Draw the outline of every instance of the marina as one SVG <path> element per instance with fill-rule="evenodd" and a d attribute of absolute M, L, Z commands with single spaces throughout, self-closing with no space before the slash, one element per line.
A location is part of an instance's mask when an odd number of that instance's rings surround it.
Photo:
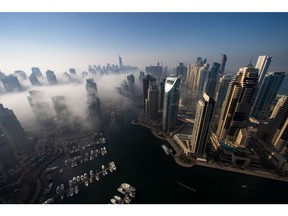
<path fill-rule="evenodd" d="M 87 174 L 87 173 L 82 174 L 80 178 L 80 176 L 75 177 L 75 176 L 71 179 L 69 180 L 67 189 L 65 189 L 65 185 L 63 183 L 59 186 L 57 186 L 55 196 L 49 198 L 43 203 L 48 204 L 49 204 L 53 198 L 53 202 L 57 197 L 60 197 L 62 201 L 63 200 L 66 194 L 67 197 L 72 197 L 80 192 L 81 187 L 80 189 L 81 184 L 85 184 L 85 186 L 89 187 L 89 183 L 91 184 L 93 183 L 93 179 L 95 178 L 96 182 L 100 180 L 100 176 L 101 174 L 104 176 L 108 175 L 108 171 L 112 172 L 116 171 L 116 166 L 114 161 L 110 162 L 109 162 L 107 167 L 106 168 L 103 164 L 101 167 L 102 168 L 98 170 L 100 171 L 95 170 L 95 174 L 93 170 L 89 170 L 89 178 Z"/>

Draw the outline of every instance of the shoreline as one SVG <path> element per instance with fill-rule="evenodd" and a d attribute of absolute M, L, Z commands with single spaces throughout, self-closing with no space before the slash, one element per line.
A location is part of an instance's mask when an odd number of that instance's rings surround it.
<path fill-rule="evenodd" d="M 154 128 L 141 122 L 136 122 L 134 119 L 131 123 L 136 126 L 142 126 L 147 128 L 151 130 L 152 134 L 156 137 L 163 140 L 167 141 L 170 145 L 175 151 L 176 152 L 175 157 L 172 153 L 172 155 L 174 159 L 177 164 L 183 167 L 188 168 L 195 166 L 199 166 L 204 167 L 215 169 L 242 174 L 258 177 L 274 180 L 285 182 L 288 182 L 288 178 L 286 178 L 270 172 L 258 170 L 253 170 L 241 169 L 236 167 L 228 166 L 223 165 L 216 162 L 209 161 L 205 162 L 198 161 L 196 160 L 192 162 L 194 163 L 186 163 L 179 158 L 179 155 L 181 155 L 182 151 L 180 147 L 174 143 L 173 139 L 168 135 L 166 133 L 160 132 L 159 132 Z"/>

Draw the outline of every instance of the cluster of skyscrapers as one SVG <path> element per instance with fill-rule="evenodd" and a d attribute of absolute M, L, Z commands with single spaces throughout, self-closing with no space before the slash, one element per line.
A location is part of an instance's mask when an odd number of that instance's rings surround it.
<path fill-rule="evenodd" d="M 259 146 L 259 142 L 263 149 L 272 149 L 267 157 L 272 157 L 276 152 L 272 153 L 275 147 L 278 153 L 287 153 L 286 148 L 288 144 L 288 108 L 287 95 L 277 99 L 277 93 L 285 77 L 285 72 L 280 72 L 276 71 L 268 72 L 272 57 L 268 56 L 259 56 L 258 60 L 255 67 L 250 63 L 246 66 L 239 69 L 236 75 L 225 74 L 225 67 L 227 59 L 226 55 L 222 54 L 220 63 L 214 62 L 210 65 L 205 58 L 198 57 L 195 64 L 186 66 L 182 63 L 176 68 L 174 76 L 167 76 L 163 78 L 163 73 L 160 66 L 148 67 L 146 69 L 147 76 L 143 79 L 144 110 L 143 115 L 147 122 L 152 121 L 158 129 L 160 124 L 163 131 L 171 131 L 174 135 L 179 116 L 178 109 L 185 106 L 185 109 L 191 111 L 194 122 L 191 134 L 186 134 L 185 139 L 189 139 L 188 145 L 177 138 L 178 144 L 182 147 L 186 155 L 193 155 L 200 158 L 206 158 L 207 146 L 208 142 L 217 149 L 225 149 L 225 154 L 230 148 L 232 157 L 240 159 L 247 162 L 245 154 L 248 156 L 251 146 Z M 251 153 L 250 161 L 255 160 L 256 156 Z M 242 147 L 243 152 L 237 154 Z"/>

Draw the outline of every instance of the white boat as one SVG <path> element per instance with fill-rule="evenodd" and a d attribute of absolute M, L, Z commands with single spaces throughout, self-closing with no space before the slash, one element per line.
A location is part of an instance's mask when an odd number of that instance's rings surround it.
<path fill-rule="evenodd" d="M 93 179 L 94 178 L 90 177 L 89 182 L 92 183 L 93 183 Z"/>
<path fill-rule="evenodd" d="M 167 155 L 168 155 L 173 152 L 172 151 L 172 150 L 167 147 L 167 146 L 163 144 L 162 146 L 161 146 L 163 150 L 164 150 Z"/>
<path fill-rule="evenodd" d="M 103 165 L 101 167 L 103 171 L 105 168 L 105 166 Z"/>
<path fill-rule="evenodd" d="M 57 186 L 56 190 L 56 194 L 59 195 L 60 195 L 61 191 L 60 190 L 60 186 Z"/>
<path fill-rule="evenodd" d="M 48 194 L 50 193 L 53 186 L 53 183 L 49 183 L 49 184 L 46 189 L 45 193 Z"/>
<path fill-rule="evenodd" d="M 78 194 L 79 190 L 79 189 L 78 185 L 75 185 L 74 190 L 75 190 L 75 194 Z"/>
<path fill-rule="evenodd" d="M 90 177 L 94 177 L 94 173 L 93 170 L 90 170 Z"/>
<path fill-rule="evenodd" d="M 74 188 L 72 186 L 70 189 L 70 197 L 73 197 L 74 192 Z"/>
<path fill-rule="evenodd" d="M 52 198 L 50 198 L 46 200 L 43 204 L 50 204 L 54 202 L 54 199 Z"/>
<path fill-rule="evenodd" d="M 64 172 L 63 168 L 60 168 L 59 172 L 62 174 Z"/>
<path fill-rule="evenodd" d="M 126 190 L 131 191 L 136 191 L 136 189 L 129 184 L 127 183 L 122 183 L 121 186 L 123 188 Z"/>
<path fill-rule="evenodd" d="M 76 183 L 76 177 L 73 177 L 72 180 L 74 186 Z"/>
<path fill-rule="evenodd" d="M 77 176 L 77 183 L 80 183 L 80 176 Z"/>
<path fill-rule="evenodd" d="M 87 186 L 89 186 L 89 181 L 85 181 L 85 186 L 89 187 Z"/>
<path fill-rule="evenodd" d="M 72 180 L 69 180 L 69 187 L 72 187 Z"/>
<path fill-rule="evenodd" d="M 84 177 L 85 176 L 81 175 L 80 180 L 83 181 L 84 181 Z"/>
<path fill-rule="evenodd" d="M 135 191 L 130 191 L 129 194 L 129 196 L 134 198 L 136 193 Z"/>
<path fill-rule="evenodd" d="M 84 173 L 84 180 L 87 180 L 87 173 Z"/>
<path fill-rule="evenodd" d="M 121 187 L 117 188 L 117 190 L 121 193 L 125 195 L 126 193 L 126 191 Z"/>
<path fill-rule="evenodd" d="M 130 203 L 132 200 L 133 199 L 128 196 L 124 196 L 126 197 L 124 199 L 125 203 L 130 204 Z"/>
<path fill-rule="evenodd" d="M 248 188 L 248 186 L 246 185 L 241 185 L 242 188 Z"/>
<path fill-rule="evenodd" d="M 110 199 L 110 202 L 113 204 L 117 204 L 115 199 Z"/>
<path fill-rule="evenodd" d="M 118 202 L 122 202 L 122 198 L 116 195 L 114 197 Z"/>
<path fill-rule="evenodd" d="M 100 178 L 99 179 L 99 175 L 98 172 L 95 176 L 95 178 L 98 182 Z"/>

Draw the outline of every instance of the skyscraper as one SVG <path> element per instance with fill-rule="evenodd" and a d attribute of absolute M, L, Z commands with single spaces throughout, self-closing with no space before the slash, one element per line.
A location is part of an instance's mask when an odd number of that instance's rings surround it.
<path fill-rule="evenodd" d="M 143 105 L 144 113 L 146 113 L 146 100 L 148 97 L 148 93 L 149 83 L 152 81 L 156 81 L 156 80 L 152 75 L 148 74 L 144 77 L 146 78 L 143 78 Z"/>
<path fill-rule="evenodd" d="M 157 79 L 157 84 L 159 84 L 163 75 L 163 68 L 160 66 L 159 61 L 157 65 L 158 66 L 152 66 L 152 65 L 148 67 L 145 67 L 145 70 L 146 74 L 150 74 L 151 75 Z"/>
<path fill-rule="evenodd" d="M 186 79 L 187 69 L 187 67 L 183 64 L 185 63 L 179 63 L 179 66 L 177 66 L 176 71 L 176 75 L 177 77 L 181 77 L 182 80 L 185 80 Z"/>
<path fill-rule="evenodd" d="M 74 74 L 75 76 L 76 72 L 75 68 L 70 68 L 69 71 L 70 74 Z"/>
<path fill-rule="evenodd" d="M 222 58 L 221 59 L 221 65 L 220 69 L 219 74 L 223 75 L 225 71 L 226 62 L 227 60 L 227 56 L 225 54 L 221 54 Z"/>
<path fill-rule="evenodd" d="M 157 81 L 150 81 L 149 84 L 148 92 L 147 97 L 145 100 L 145 114 L 146 118 L 153 120 L 157 120 L 158 116 L 158 106 L 159 92 L 157 84 Z"/>
<path fill-rule="evenodd" d="M 258 69 L 255 68 L 250 64 L 240 69 L 230 83 L 228 91 L 226 95 L 219 122 L 217 130 L 217 134 L 220 139 L 226 139 L 230 141 L 235 141 L 238 133 L 240 129 L 248 126 L 248 122 L 249 116 L 254 100 L 257 88 L 258 74 Z"/>
<path fill-rule="evenodd" d="M 207 96 L 208 94 L 211 98 L 215 99 L 216 90 L 218 79 L 219 72 L 220 68 L 220 64 L 216 62 L 213 62 L 209 69 L 208 82 L 207 80 L 206 90 Z"/>
<path fill-rule="evenodd" d="M 272 112 L 271 116 L 269 118 L 268 123 L 264 123 L 260 124 L 260 125 L 257 132 L 257 137 L 262 140 L 268 145 L 273 145 L 278 146 L 278 150 L 280 150 L 280 147 L 284 149 L 284 145 L 283 142 L 279 142 L 281 138 L 281 134 L 285 135 L 285 127 L 286 121 L 288 117 L 288 97 L 286 96 L 282 96 L 278 101 Z"/>
<path fill-rule="evenodd" d="M 123 66 L 122 59 L 118 53 L 119 65 L 120 70 Z"/>
<path fill-rule="evenodd" d="M 0 133 L 0 175 L 1 177 L 1 172 L 4 173 L 6 173 L 7 170 L 14 167 L 17 163 L 17 159 L 15 153 L 9 144 L 9 143 L 4 135 Z"/>
<path fill-rule="evenodd" d="M 259 69 L 258 80 L 258 84 L 259 88 L 260 88 L 264 79 L 264 78 L 268 71 L 268 69 L 270 65 L 272 58 L 273 57 L 262 55 L 264 56 L 259 56 L 256 64 L 255 68 Z"/>
<path fill-rule="evenodd" d="M 45 100 L 45 96 L 43 92 L 34 90 L 30 90 L 32 91 L 29 91 L 30 96 L 27 97 L 29 103 L 33 113 L 37 121 L 42 128 L 46 128 L 53 127 L 54 125 L 53 117 L 51 109 L 48 102 Z"/>
<path fill-rule="evenodd" d="M 178 109 L 179 95 L 180 78 L 174 77 L 167 77 L 165 83 L 165 87 L 164 100 L 163 107 L 162 124 L 163 130 L 167 131 L 172 130 L 175 128 L 177 120 Z"/>
<path fill-rule="evenodd" d="M 271 72 L 267 74 L 266 74 L 261 86 L 256 97 L 255 102 L 251 111 L 251 116 L 256 118 L 260 120 L 264 120 L 268 117 L 270 108 L 275 97 L 285 77 L 285 72 Z"/>
<path fill-rule="evenodd" d="M 14 114 L 13 111 L 8 109 L 9 108 L 4 108 L 2 104 L 0 104 L 0 128 L 6 139 L 14 151 L 23 150 L 23 149 L 28 147 L 28 140 L 26 135 L 22 127 L 17 118 Z"/>
<path fill-rule="evenodd" d="M 215 101 L 205 93 L 204 93 L 202 98 L 198 101 L 197 105 L 195 121 L 193 128 L 191 142 L 191 152 L 196 154 L 197 156 L 206 157 L 206 145 L 209 134 L 210 125 L 212 120 L 213 112 L 215 104 Z"/>
<path fill-rule="evenodd" d="M 26 73 L 24 71 L 18 70 L 16 71 L 14 71 L 14 75 L 18 77 L 19 78 L 21 79 L 19 80 L 23 80 L 27 79 Z"/>
<path fill-rule="evenodd" d="M 36 75 L 37 77 L 38 78 L 43 77 L 41 72 L 39 68 L 37 67 L 32 67 L 31 70 L 32 70 L 32 74 Z"/>
<path fill-rule="evenodd" d="M 208 68 L 209 70 L 209 64 L 207 63 L 205 63 L 205 65 L 199 69 L 199 81 L 197 85 L 198 85 L 198 88 L 197 93 L 198 91 L 197 98 L 198 100 L 202 97 L 206 89 L 208 78 L 209 73 Z"/>
<path fill-rule="evenodd" d="M 49 84 L 52 85 L 56 85 L 57 83 L 57 79 L 53 71 L 49 70 L 46 71 L 46 76 Z"/>
<path fill-rule="evenodd" d="M 86 89 L 88 98 L 87 103 L 88 101 L 88 114 L 87 116 L 89 121 L 94 125 L 99 125 L 100 122 L 102 117 L 101 106 L 100 100 L 98 96 L 97 90 L 97 86 L 93 79 L 86 79 Z"/>
<path fill-rule="evenodd" d="M 31 83 L 31 85 L 40 86 L 41 85 L 36 75 L 35 74 L 31 74 L 29 77 L 29 79 Z"/>
<path fill-rule="evenodd" d="M 20 91 L 22 90 L 22 87 L 17 77 L 18 76 L 12 75 L 8 75 L 10 76 L 6 76 L 3 78 L 2 79 L 3 84 L 7 92 Z"/>
<path fill-rule="evenodd" d="M 67 124 L 69 121 L 69 112 L 67 106 L 65 102 L 65 100 L 64 96 L 55 96 L 51 98 L 54 106 L 54 108 L 56 112 L 58 122 L 62 125 Z"/>

